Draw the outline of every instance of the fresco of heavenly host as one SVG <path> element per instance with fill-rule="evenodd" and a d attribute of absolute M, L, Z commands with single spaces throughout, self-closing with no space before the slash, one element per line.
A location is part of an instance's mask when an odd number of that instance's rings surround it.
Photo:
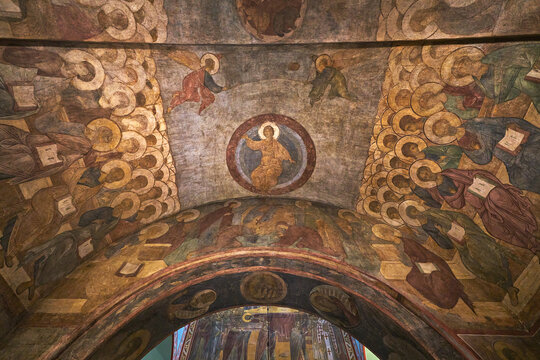
<path fill-rule="evenodd" d="M 227 165 L 232 176 L 241 186 L 254 193 L 273 195 L 284 194 L 300 187 L 309 179 L 315 167 L 316 157 L 314 143 L 305 129 L 298 123 L 292 119 L 282 115 L 272 114 L 266 114 L 257 116 L 243 123 L 233 134 L 227 148 Z"/>
<path fill-rule="evenodd" d="M 267 42 L 278 41 L 291 35 L 301 26 L 306 10 L 308 0 L 236 0 L 237 10 L 244 28 L 252 35 L 261 40 Z"/>

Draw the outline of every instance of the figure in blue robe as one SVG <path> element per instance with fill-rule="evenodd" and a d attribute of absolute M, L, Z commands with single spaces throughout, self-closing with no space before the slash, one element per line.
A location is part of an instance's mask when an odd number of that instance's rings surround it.
<path fill-rule="evenodd" d="M 463 126 L 468 133 L 458 141 L 465 153 L 476 164 L 483 165 L 487 164 L 495 157 L 502 161 L 505 165 L 509 176 L 510 183 L 518 188 L 536 193 L 540 193 L 540 168 L 538 165 L 538 157 L 540 153 L 540 129 L 528 122 L 520 118 L 513 118 L 502 117 L 498 118 L 478 118 L 466 121 Z M 516 154 L 514 154 L 496 146 L 505 136 L 508 127 L 516 127 L 529 133 L 527 140 L 521 144 Z"/>

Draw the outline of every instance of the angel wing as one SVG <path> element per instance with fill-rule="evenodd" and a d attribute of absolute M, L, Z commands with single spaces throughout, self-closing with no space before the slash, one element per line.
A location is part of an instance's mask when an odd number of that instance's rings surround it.
<path fill-rule="evenodd" d="M 194 53 L 190 51 L 184 50 L 174 50 L 176 51 L 169 52 L 167 56 L 173 60 L 193 70 L 197 70 L 201 68 L 200 60 L 199 56 Z"/>
<path fill-rule="evenodd" d="M 361 53 L 356 50 L 340 50 L 330 55 L 333 61 L 333 66 L 338 69 L 343 69 L 347 67 L 355 65 L 363 61 L 366 57 L 362 57 Z"/>

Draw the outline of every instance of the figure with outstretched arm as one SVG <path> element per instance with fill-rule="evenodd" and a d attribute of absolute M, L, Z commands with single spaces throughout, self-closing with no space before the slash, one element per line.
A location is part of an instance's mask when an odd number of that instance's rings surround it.
<path fill-rule="evenodd" d="M 246 134 L 242 137 L 246 142 L 248 147 L 253 150 L 262 152 L 262 157 L 259 166 L 254 169 L 251 174 L 252 184 L 259 190 L 266 193 L 278 184 L 278 179 L 283 171 L 283 161 L 288 161 L 293 164 L 294 161 L 288 151 L 278 140 L 279 134 L 274 128 L 275 125 L 267 125 L 263 124 L 263 139 L 258 141 L 250 139 Z"/>

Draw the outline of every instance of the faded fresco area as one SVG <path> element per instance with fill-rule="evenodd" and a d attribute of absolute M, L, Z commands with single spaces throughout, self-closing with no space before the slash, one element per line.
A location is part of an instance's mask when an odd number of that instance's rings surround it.
<path fill-rule="evenodd" d="M 258 304 L 287 306 L 315 313 L 370 345 L 382 359 L 526 359 L 540 357 L 537 344 L 540 308 L 540 169 L 540 44 L 538 40 L 540 5 L 537 1 L 515 0 L 277 0 L 271 1 L 247 0 L 0 0 L 0 349 L 0 359 L 136 359 L 181 325 L 225 308 Z M 381 334 L 361 328 L 371 323 Z"/>
<path fill-rule="evenodd" d="M 413 0 L 277 0 L 271 1 L 249 0 L 202 0 L 195 2 L 183 0 L 5 0 L 0 3 L 0 35 L 5 38 L 122 42 L 133 42 L 183 44 L 238 44 L 283 42 L 292 43 L 344 42 L 423 39 L 531 34 L 537 33 L 540 8 L 539 2 L 528 0 Z"/>
<path fill-rule="evenodd" d="M 289 46 L 271 49 L 235 47 L 209 49 L 177 50 L 157 59 L 158 79 L 163 89 L 163 98 L 171 113 L 167 115 L 169 139 L 176 166 L 179 192 L 184 207 L 196 206 L 207 202 L 262 193 L 255 188 L 243 185 L 231 177 L 227 161 L 228 146 L 238 128 L 250 119 L 267 114 L 290 118 L 308 132 L 301 141 L 297 130 L 294 136 L 299 138 L 296 152 L 312 140 L 317 165 L 301 187 L 291 187 L 286 191 L 269 191 L 284 196 L 307 198 L 350 208 L 354 208 L 354 196 L 350 191 L 357 186 L 367 151 L 370 134 L 365 129 L 373 127 L 373 115 L 377 110 L 378 99 L 373 99 L 374 94 L 379 94 L 388 55 L 387 49 L 359 49 L 338 47 Z M 294 163 L 283 160 L 278 177 Z M 218 61 L 203 65 L 199 59 L 215 56 Z M 195 75 L 203 79 L 202 87 L 193 79 Z M 291 179 L 298 175 L 300 170 L 292 170 Z M 327 175 L 339 172 L 339 178 Z M 304 149 L 304 161 L 309 152 Z M 253 183 L 248 175 L 246 182 Z M 248 169 L 249 175 L 256 167 Z M 298 158 L 298 166 L 303 162 Z"/>
<path fill-rule="evenodd" d="M 466 271 L 462 274 L 452 271 L 473 299 L 476 291 L 501 294 L 502 305 L 511 317 L 519 318 L 531 330 L 538 319 L 538 282 L 534 280 L 538 275 L 539 235 L 537 218 L 540 211 L 540 179 L 537 162 L 540 115 L 538 67 L 540 63 L 540 44 L 501 45 L 401 47 L 393 49 L 389 59 L 390 66 L 387 72 L 360 191 L 357 211 L 382 220 L 396 229 L 406 229 L 427 238 L 421 252 L 413 256 L 443 259 L 447 262 L 459 258 Z M 433 305 L 453 311 L 465 310 L 464 303 L 448 302 L 449 286 L 444 293 L 428 293 L 421 289 L 424 283 L 420 278 L 410 284 L 430 298 Z M 508 320 L 490 303 L 487 317 L 502 324 Z M 419 268 L 417 274 L 442 268 L 438 265 L 430 270 Z M 484 282 L 481 286 L 470 283 L 473 279 Z M 478 316 L 482 312 L 480 305 L 475 311 Z M 412 272 L 406 278 L 412 281 Z"/>
<path fill-rule="evenodd" d="M 480 243 L 485 254 L 496 246 L 498 251 L 487 263 L 479 259 L 477 264 L 486 264 L 498 259 L 506 260 L 507 267 L 489 266 L 477 267 L 470 265 L 468 253 L 455 250 L 448 255 L 438 249 L 432 238 L 410 229 L 398 229 L 372 217 L 345 210 L 313 204 L 306 201 L 241 199 L 183 211 L 178 215 L 153 224 L 138 233 L 108 248 L 70 275 L 68 281 L 54 291 L 47 300 L 48 306 L 39 311 L 43 320 L 54 314 L 69 314 L 81 316 L 94 310 L 101 302 L 139 279 L 147 277 L 162 269 L 190 260 L 219 253 L 251 251 L 266 249 L 307 252 L 322 259 L 326 258 L 351 266 L 384 282 L 412 301 L 423 307 L 457 332 L 518 329 L 527 332 L 526 322 L 537 305 L 537 298 L 513 279 L 527 279 L 527 272 L 537 271 L 537 258 L 524 251 L 515 251 L 500 244 Z M 518 302 L 514 305 L 510 296 L 511 289 L 516 289 Z M 281 300 L 285 294 L 276 291 L 272 302 Z M 257 295 L 243 295 L 248 299 L 257 299 Z M 34 324 L 44 321 L 38 316 L 33 320 Z M 508 283 L 495 282 L 502 276 Z M 525 309 L 531 312 L 520 312 L 514 309 Z"/>
<path fill-rule="evenodd" d="M 163 1 L 134 0 L 4 0 L 0 4 L 0 33 L 3 38 L 39 39 L 81 41 L 102 42 L 138 42 L 149 43 L 166 41 L 168 19 L 163 6 Z"/>
<path fill-rule="evenodd" d="M 308 360 L 366 360 L 366 352 L 363 345 L 344 331 L 338 328 L 322 318 L 291 309 L 272 306 L 268 307 L 251 306 L 229 310 L 194 321 L 174 334 L 173 351 L 172 360 L 187 360 L 206 359 L 210 360 L 229 359 L 253 359 L 257 360 L 275 358 L 285 358 L 295 360 L 303 359 Z"/>
<path fill-rule="evenodd" d="M 1 232 L 0 272 L 25 305 L 34 300 L 36 289 L 53 285 L 93 253 L 146 224 L 180 209 L 163 114 L 160 88 L 155 78 L 155 64 L 150 52 L 145 50 L 105 49 L 80 49 L 3 47 L 0 66 L 1 88 L 0 124 Z M 49 273 L 50 266 L 59 269 L 60 273 L 53 275 Z"/>
<path fill-rule="evenodd" d="M 100 359 L 111 355 L 139 357 L 150 350 L 173 330 L 185 326 L 202 315 L 211 313 L 222 308 L 245 306 L 249 304 L 271 303 L 299 309 L 316 314 L 325 320 L 341 327 L 368 347 L 381 358 L 393 358 L 407 354 L 411 359 L 420 360 L 431 358 L 417 339 L 419 336 L 425 340 L 430 335 L 429 341 L 438 345 L 437 356 L 455 359 L 462 359 L 460 355 L 438 342 L 437 336 L 420 329 L 416 329 L 410 333 L 404 330 L 390 320 L 379 317 L 381 313 L 377 307 L 365 302 L 362 298 L 350 294 L 334 286 L 322 284 L 319 280 L 308 279 L 282 272 L 254 271 L 247 272 L 240 272 L 205 281 L 165 298 L 159 290 L 170 289 L 169 281 L 165 281 L 157 288 L 151 289 L 152 297 L 145 295 L 139 297 L 134 302 L 144 301 L 148 302 L 147 309 L 139 311 L 134 304 L 115 312 L 113 318 L 118 319 L 130 312 L 137 312 L 136 317 L 130 316 L 130 326 L 118 332 L 111 338 L 104 341 L 91 358 Z M 230 347 L 225 342 L 223 352 L 227 347 L 233 354 L 242 350 L 232 341 L 243 333 L 234 330 L 235 318 L 227 318 L 229 332 L 233 332 L 229 338 Z M 276 348 L 286 335 L 288 325 L 286 319 L 282 318 L 279 326 L 284 335 L 263 333 L 262 343 L 276 340 Z M 98 326 L 105 331 L 112 327 L 117 327 L 110 320 Z M 86 352 L 79 344 L 67 352 L 73 354 L 79 351 Z M 397 310 L 394 315 L 401 316 Z M 251 319 L 255 320 L 256 316 L 251 315 Z M 215 266 L 221 267 L 218 261 Z"/>

